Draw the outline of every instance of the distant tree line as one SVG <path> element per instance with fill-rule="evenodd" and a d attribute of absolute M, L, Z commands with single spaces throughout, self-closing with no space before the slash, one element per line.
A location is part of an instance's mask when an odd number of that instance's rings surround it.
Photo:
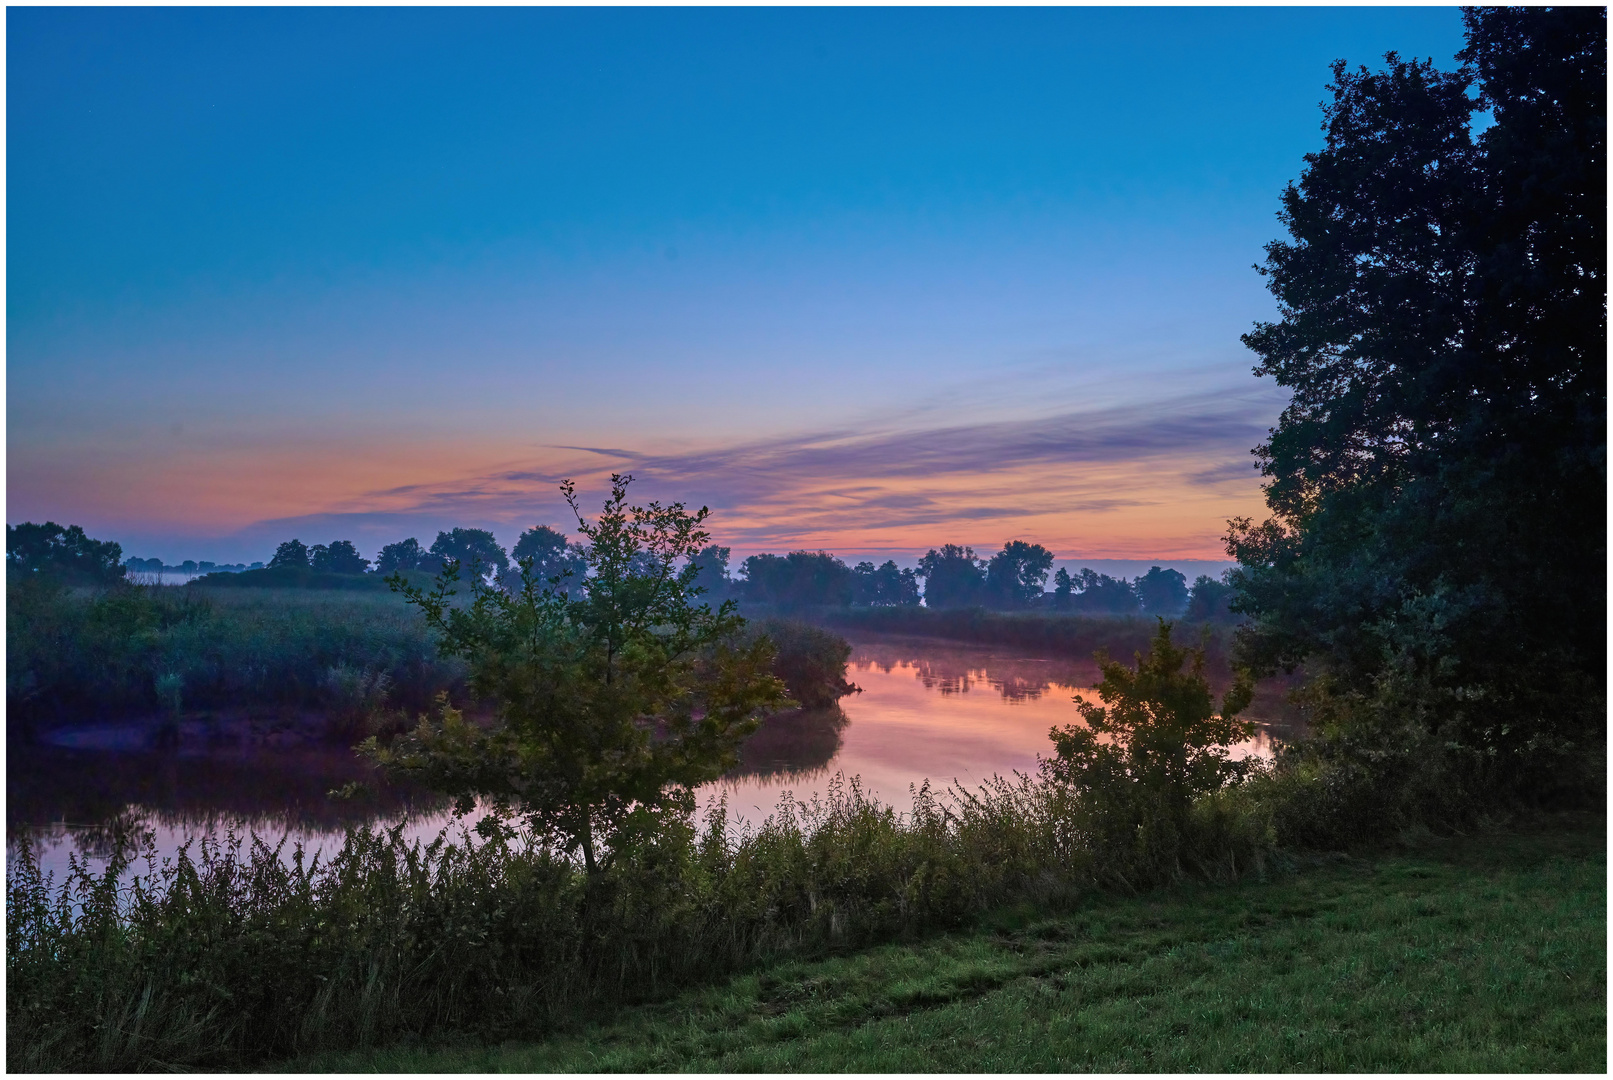
<path fill-rule="evenodd" d="M 1045 590 L 1054 554 L 1041 545 L 1014 540 L 988 559 L 978 558 L 971 547 L 950 544 L 928 551 L 916 568 L 902 569 L 891 559 L 878 566 L 868 560 L 851 565 L 825 551 L 795 551 L 786 555 L 758 554 L 742 561 L 736 578 L 728 575 L 730 549 L 713 545 L 696 556 L 702 567 L 697 582 L 713 594 L 790 610 L 817 607 L 898 607 L 923 605 L 932 609 L 1042 610 L 1092 614 L 1153 614 L 1202 620 L 1233 618 L 1226 607 L 1231 588 L 1223 581 L 1201 575 L 1190 587 L 1181 572 L 1156 566 L 1130 582 L 1084 568 L 1074 576 L 1062 568 L 1054 576 L 1055 589 Z"/>
<path fill-rule="evenodd" d="M 1189 586 L 1181 572 L 1156 566 L 1130 581 L 1083 568 L 1074 575 L 1062 568 L 1052 575 L 1053 590 L 1046 589 L 1054 554 L 1042 545 L 1013 539 L 989 558 L 979 558 L 971 547 L 949 544 L 928 551 L 916 568 L 899 568 L 895 561 L 847 563 L 824 550 L 752 555 L 739 564 L 737 576 L 730 576 L 731 548 L 711 543 L 688 559 L 697 569 L 694 582 L 713 603 L 731 599 L 790 611 L 814 608 L 925 606 L 932 609 L 1032 610 L 1090 614 L 1183 616 L 1194 621 L 1231 620 L 1228 603 L 1232 588 L 1223 581 L 1201 575 Z M 266 569 L 300 568 L 326 574 L 390 574 L 402 571 L 439 572 L 450 560 L 460 565 L 462 577 L 513 585 L 528 560 L 539 579 L 563 585 L 586 574 L 585 549 L 557 529 L 541 525 L 524 530 L 508 553 L 489 530 L 464 528 L 440 531 L 428 549 L 414 537 L 383 546 L 374 562 L 362 556 L 350 540 L 308 545 L 295 538 L 279 544 Z M 265 568 L 261 561 L 249 565 L 186 561 L 174 567 L 156 559 L 122 559 L 118 544 L 88 539 L 80 526 L 8 525 L 8 566 L 37 570 L 44 568 L 88 584 L 121 581 L 126 572 L 203 574 Z"/>

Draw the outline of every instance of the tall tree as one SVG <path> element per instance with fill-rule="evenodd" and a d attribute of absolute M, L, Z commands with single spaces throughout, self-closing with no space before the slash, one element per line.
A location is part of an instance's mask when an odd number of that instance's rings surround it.
<path fill-rule="evenodd" d="M 732 548 L 710 544 L 690 557 L 690 564 L 696 567 L 695 585 L 703 590 L 707 600 L 720 602 L 728 598 L 732 584 L 728 571 Z"/>
<path fill-rule="evenodd" d="M 470 723 L 449 707 L 385 749 L 371 739 L 363 749 L 383 764 L 458 797 L 464 809 L 479 795 L 572 850 L 580 850 L 591 877 L 659 815 L 693 810 L 692 789 L 736 763 L 738 744 L 756 728 L 761 712 L 785 701 L 783 684 L 771 674 L 774 647 L 766 637 L 738 645 L 743 622 L 727 602 L 715 611 L 691 595 L 697 568 L 687 560 L 708 543 L 705 508 L 691 515 L 681 504 L 629 506 L 625 495 L 632 477 L 616 476 L 602 511 L 592 523 L 583 517 L 569 482 L 561 487 L 587 540 L 588 573 L 582 589 L 562 594 L 524 567 L 519 588 L 509 592 L 472 579 L 469 605 L 451 603 L 458 567 L 447 568 L 431 593 L 391 579 L 439 633 L 444 651 L 469 659 L 473 690 L 497 710 L 492 727 Z"/>
<path fill-rule="evenodd" d="M 8 525 L 6 557 L 8 573 L 49 576 L 76 583 L 103 585 L 117 584 L 125 579 L 126 569 L 122 562 L 122 548 L 117 542 L 90 539 L 79 525 L 61 526 L 48 520 L 44 525 L 30 522 L 15 526 Z"/>
<path fill-rule="evenodd" d="M 401 571 L 425 569 L 434 570 L 440 567 L 440 561 L 430 554 L 420 544 L 417 538 L 409 539 L 383 546 L 377 557 L 376 571 L 385 575 Z"/>
<path fill-rule="evenodd" d="M 971 547 L 947 544 L 940 549 L 932 549 L 919 560 L 917 575 L 925 579 L 924 602 L 926 607 L 934 609 L 959 608 L 982 604 L 985 596 L 985 562 L 977 558 Z"/>
<path fill-rule="evenodd" d="M 1463 68 L 1451 73 L 1389 54 L 1381 72 L 1335 65 L 1324 149 L 1308 156 L 1301 180 L 1283 193 L 1281 218 L 1292 239 L 1269 244 L 1264 271 L 1281 313 L 1243 338 L 1260 358 L 1256 373 L 1272 377 L 1294 395 L 1259 455 L 1271 519 L 1232 522 L 1228 550 L 1239 560 L 1235 609 L 1251 615 L 1239 653 L 1261 672 L 1306 661 L 1321 668 L 1356 721 L 1420 723 L 1480 781 L 1533 789 L 1600 731 L 1605 693 L 1605 10 L 1573 8 L 1471 10 Z M 1475 141 L 1471 117 L 1487 106 L 1495 122 Z"/>
<path fill-rule="evenodd" d="M 1179 571 L 1152 566 L 1147 574 L 1137 577 L 1131 585 L 1143 610 L 1148 615 L 1175 616 L 1181 613 L 1188 604 L 1189 594 L 1185 577 Z"/>
<path fill-rule="evenodd" d="M 1027 607 L 1041 599 L 1054 556 L 1052 552 L 1041 545 L 1015 540 L 1009 542 L 987 562 L 985 592 L 993 605 L 1010 609 Z"/>
<path fill-rule="evenodd" d="M 501 576 L 514 584 L 530 559 L 532 571 L 542 582 L 569 576 L 573 581 L 568 584 L 579 584 L 586 571 L 586 563 L 582 546 L 567 541 L 564 533 L 547 526 L 536 526 L 523 531 L 510 554 L 516 565 Z"/>
<path fill-rule="evenodd" d="M 339 540 L 327 545 L 317 545 L 310 550 L 310 565 L 317 571 L 345 574 L 362 574 L 368 571 L 370 563 L 359 554 L 352 542 Z"/>
<path fill-rule="evenodd" d="M 888 560 L 877 567 L 870 561 L 859 562 L 853 569 L 855 588 L 852 603 L 870 606 L 918 606 L 921 596 L 916 570 L 899 568 L 894 560 Z"/>
<path fill-rule="evenodd" d="M 308 567 L 310 563 L 309 549 L 297 539 L 292 539 L 278 545 L 274 556 L 269 563 L 269 569 L 285 567 Z"/>
<path fill-rule="evenodd" d="M 851 604 L 854 590 L 853 572 L 844 562 L 827 552 L 796 551 L 784 556 L 765 554 L 748 557 L 742 565 L 744 595 L 747 600 L 772 604 L 787 610 L 805 607 L 844 606 Z"/>
<path fill-rule="evenodd" d="M 500 577 L 510 569 L 508 555 L 489 530 L 456 528 L 448 532 L 439 532 L 430 549 L 430 554 L 446 562 L 452 560 L 460 565 L 462 575 L 467 577 L 476 576 L 484 579 L 491 575 Z"/>
<path fill-rule="evenodd" d="M 1134 586 L 1125 580 L 1098 573 L 1087 567 L 1082 567 L 1078 575 L 1071 576 L 1071 585 L 1079 587 L 1079 591 L 1071 598 L 1070 605 L 1073 610 L 1085 613 L 1124 614 L 1136 614 L 1141 609 Z"/>

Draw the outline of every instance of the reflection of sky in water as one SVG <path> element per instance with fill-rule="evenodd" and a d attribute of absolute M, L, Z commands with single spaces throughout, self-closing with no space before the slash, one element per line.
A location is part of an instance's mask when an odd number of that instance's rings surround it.
<path fill-rule="evenodd" d="M 702 802 L 718 791 L 727 796 L 730 813 L 759 823 L 787 791 L 802 801 L 825 791 L 835 773 L 861 777 L 864 790 L 904 812 L 910 805 L 910 788 L 930 779 L 933 789 L 956 782 L 971 790 L 996 775 L 1036 772 L 1039 756 L 1049 751 L 1049 729 L 1080 721 L 1072 698 L 1079 693 L 1095 701 L 1096 662 L 1029 657 L 988 647 L 893 639 L 860 644 L 854 649 L 847 678 L 863 690 L 840 703 L 848 719 L 839 751 L 828 764 L 794 776 L 728 779 L 702 790 Z M 1270 736 L 1261 729 L 1251 741 L 1234 749 L 1234 757 L 1271 754 Z"/>
<path fill-rule="evenodd" d="M 757 824 L 771 812 L 786 791 L 800 801 L 825 792 L 835 774 L 860 777 L 865 791 L 905 812 L 911 806 L 909 790 L 928 779 L 937 790 L 955 782 L 971 790 L 994 776 L 1036 772 L 1039 755 L 1049 751 L 1049 729 L 1079 721 L 1072 699 L 1077 692 L 1095 700 L 1096 663 L 1031 657 L 986 647 L 892 638 L 855 647 L 847 677 L 863 690 L 842 700 L 843 719 L 823 714 L 801 723 L 810 729 L 801 739 L 775 738 L 750 766 L 748 774 L 707 785 L 697 793 L 702 807 L 720 795 L 726 796 L 730 815 Z M 285 854 L 300 840 L 309 853 L 338 849 L 346 822 L 372 816 L 367 814 L 297 815 L 273 811 L 276 794 L 291 798 L 290 785 L 282 778 L 254 796 L 251 812 L 241 813 L 239 800 L 210 809 L 206 795 L 183 806 L 128 805 L 127 814 L 145 820 L 163 854 L 173 853 L 189 836 L 221 833 L 241 819 L 272 843 L 286 836 Z M 60 877 L 74 848 L 104 866 L 104 838 L 82 821 L 62 822 L 67 810 L 32 812 L 28 821 L 17 821 L 16 790 L 10 791 L 8 850 L 24 836 L 33 838 L 43 866 Z M 430 841 L 451 819 L 444 810 L 424 809 L 407 816 L 406 837 Z M 1270 755 L 1270 736 L 1264 728 L 1233 755 Z M 1274 731 L 1283 729 L 1269 693 L 1264 713 L 1258 699 L 1250 718 L 1272 718 Z M 373 821 L 390 824 L 400 820 L 400 810 L 383 810 Z M 179 768 L 208 769 L 207 759 L 191 759 Z M 334 780 L 315 784 L 322 791 L 340 784 Z"/>

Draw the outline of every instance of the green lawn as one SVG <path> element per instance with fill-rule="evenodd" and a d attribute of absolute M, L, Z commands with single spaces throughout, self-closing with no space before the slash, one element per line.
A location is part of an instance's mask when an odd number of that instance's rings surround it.
<path fill-rule="evenodd" d="M 1560 820 L 1453 839 L 1426 838 L 1373 858 L 1318 860 L 1240 887 L 1189 887 L 1137 899 L 1094 898 L 1077 911 L 1051 917 L 1025 911 L 1002 913 L 974 931 L 811 961 L 782 963 L 658 1004 L 631 1009 L 536 1042 L 397 1048 L 287 1063 L 293 1070 L 388 1071 L 1206 1071 L 1606 1071 L 1606 925 L 1605 823 Z"/>

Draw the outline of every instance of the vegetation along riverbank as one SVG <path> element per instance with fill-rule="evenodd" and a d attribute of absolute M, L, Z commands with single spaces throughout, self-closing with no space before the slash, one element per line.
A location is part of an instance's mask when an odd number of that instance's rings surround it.
<path fill-rule="evenodd" d="M 1606 1067 L 1605 823 L 1598 817 L 1535 817 L 1446 838 L 1414 833 L 1372 855 L 1301 858 L 1270 869 L 1267 879 L 1217 887 L 1195 884 L 1135 898 L 1093 897 L 1057 912 L 1027 906 L 997 911 L 963 932 L 765 965 L 702 990 L 607 1015 L 580 1014 L 544 1041 L 465 1041 L 299 1058 L 282 1066 L 290 1071 L 557 1072 L 564 1071 L 873 1072 L 1277 1072 L 1281 1071 L 1600 1072 Z"/>
<path fill-rule="evenodd" d="M 736 828 L 722 803 L 698 814 L 694 793 L 744 765 L 743 747 L 780 708 L 844 694 L 844 641 L 818 628 L 752 625 L 699 590 L 713 550 L 704 509 L 628 499 L 631 476 L 616 475 L 598 514 L 585 515 L 570 480 L 560 485 L 583 539 L 552 574 L 534 555 L 481 576 L 442 546 L 439 576 L 393 576 L 388 594 L 355 590 L 335 607 L 246 587 L 175 594 L 47 581 L 29 563 L 8 593 L 8 703 L 29 722 L 120 703 L 167 711 L 255 696 L 287 707 L 396 692 L 418 707 L 404 724 L 343 727 L 369 762 L 474 816 L 432 843 L 393 830 L 354 829 L 330 858 L 209 838 L 162 865 L 147 836 L 105 837 L 110 865 L 46 881 L 26 844 L 11 854 L 7 884 L 7 1056 L 11 1069 L 69 1071 L 298 1065 L 451 1068 L 1602 1070 L 1606 1065 L 1605 9 L 1481 9 L 1464 13 L 1468 41 L 1455 71 L 1388 53 L 1381 69 L 1335 67 L 1323 144 L 1281 198 L 1289 240 L 1268 244 L 1264 272 L 1282 315 L 1243 338 L 1291 401 L 1259 448 L 1269 519 L 1230 521 L 1226 580 L 1195 582 L 1208 621 L 1243 620 L 1206 646 L 1171 621 L 1032 621 L 1039 612 L 1148 612 L 1139 584 L 1064 576 L 1059 603 L 1042 603 L 1048 552 L 1011 540 L 992 569 L 955 544 L 927 554 L 922 576 L 888 566 L 838 570 L 824 553 L 752 557 L 746 583 L 769 581 L 774 611 L 809 609 L 802 582 L 836 582 L 843 620 L 972 634 L 1044 632 L 1113 649 L 1032 771 L 963 790 L 917 786 L 900 814 L 845 777 L 750 828 Z M 1236 758 L 1256 680 L 1301 670 L 1311 729 L 1268 759 Z M 315 553 L 292 540 L 264 572 L 363 560 L 338 541 Z M 82 531 L 30 526 L 40 544 L 100 558 Z M 1020 622 L 969 612 L 986 590 Z M 1134 651 L 1084 636 L 1101 628 L 1133 636 Z M 902 614 L 855 613 L 869 594 Z M 1186 604 L 1185 581 L 1152 580 Z"/>

